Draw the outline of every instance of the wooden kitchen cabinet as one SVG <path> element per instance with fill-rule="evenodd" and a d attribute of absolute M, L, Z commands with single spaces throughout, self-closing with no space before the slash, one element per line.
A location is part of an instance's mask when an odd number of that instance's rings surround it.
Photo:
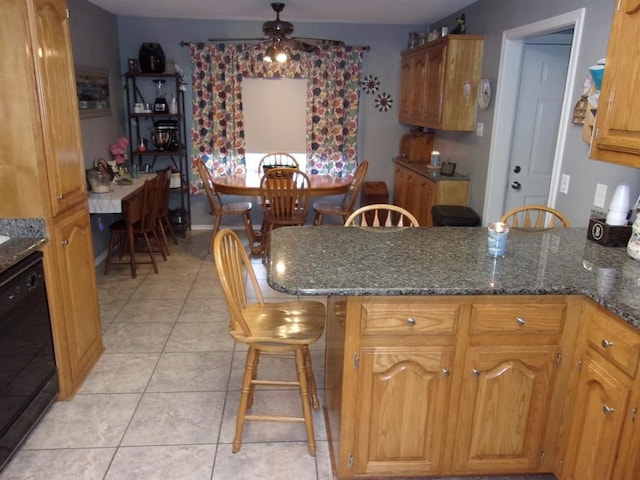
<path fill-rule="evenodd" d="M 453 462 L 454 473 L 523 473 L 536 471 L 540 467 L 553 392 L 556 385 L 562 348 L 561 342 L 567 318 L 567 300 L 562 297 L 550 297 L 544 301 L 534 298 L 507 298 L 496 299 L 476 299 L 471 308 L 468 347 L 463 366 L 455 371 L 462 373 L 462 384 L 457 415 L 458 421 Z"/>
<path fill-rule="evenodd" d="M 571 356 L 576 322 L 568 322 L 570 300 L 561 296 L 530 297 L 508 296 L 504 297 L 436 296 L 432 297 L 403 297 L 400 303 L 393 297 L 347 297 L 344 313 L 338 317 L 330 316 L 327 327 L 327 350 L 325 404 L 335 471 L 339 477 L 357 478 L 453 475 L 482 475 L 551 471 L 542 462 L 546 445 L 556 432 L 546 426 L 558 416 L 553 406 L 554 399 L 561 398 L 570 367 L 561 371 L 559 358 L 564 350 Z M 336 353 L 341 340 L 344 344 L 341 354 Z"/>
<path fill-rule="evenodd" d="M 640 0 L 618 0 L 613 18 L 607 51 L 605 72 L 599 99 L 594 131 L 589 157 L 597 159 L 634 167 L 640 167 L 640 117 L 636 114 L 640 109 L 640 99 L 637 93 L 640 89 L 640 70 L 635 67 L 639 53 L 637 40 L 640 36 Z"/>
<path fill-rule="evenodd" d="M 454 472 L 459 474 L 485 472 L 489 474 L 530 472 L 538 470 L 550 404 L 551 394 L 554 387 L 558 350 L 557 346 L 504 347 L 494 346 L 470 347 L 462 370 L 463 380 L 461 400 L 458 410 L 459 421 L 457 438 L 455 443 Z"/>
<path fill-rule="evenodd" d="M 444 424 L 448 409 L 451 379 L 449 373 L 452 363 L 452 347 L 368 347 L 361 350 L 359 359 L 358 414 L 364 420 L 357 423 L 355 432 L 353 473 L 358 474 L 396 474 L 435 473 L 439 472 L 443 446 L 442 439 L 445 433 Z"/>
<path fill-rule="evenodd" d="M 449 35 L 433 42 L 402 52 L 399 117 L 401 123 L 442 130 L 475 131 L 476 113 L 476 91 L 481 72 L 484 40 L 484 36 L 464 35 Z"/>
<path fill-rule="evenodd" d="M 90 230 L 84 165 L 67 6 L 65 0 L 8 0 L 3 3 L 3 14 L 0 18 L 0 34 L 4 54 L 0 60 L 1 103 L 6 117 L 8 130 L 0 141 L 3 154 L 0 159 L 5 184 L 0 216 L 8 218 L 43 218 L 50 242 L 43 247 L 45 275 L 60 384 L 59 399 L 68 399 L 73 396 L 103 350 L 95 275 L 93 247 Z"/>
<path fill-rule="evenodd" d="M 102 352 L 101 327 L 99 320 L 99 308 L 96 299 L 97 290 L 95 272 L 92 261 L 93 257 L 93 245 L 91 227 L 85 207 L 81 204 L 71 211 L 57 218 L 49 231 L 50 241 L 44 256 L 45 268 L 50 272 L 46 279 L 48 292 L 54 291 L 49 300 L 53 313 L 52 324 L 58 369 L 66 375 L 59 375 L 61 392 L 74 392 L 88 374 Z M 53 284 L 54 288 L 48 288 Z"/>
<path fill-rule="evenodd" d="M 588 322 L 585 338 L 582 342 L 583 350 L 579 363 L 577 391 L 571 407 L 571 422 L 567 442 L 564 465 L 560 480 L 599 480 L 605 478 L 615 480 L 636 480 L 639 474 L 637 452 L 640 441 L 640 428 L 636 419 L 638 409 L 640 405 L 640 389 L 638 385 L 637 373 L 640 350 L 640 332 L 626 325 L 615 316 L 594 305 L 587 310 Z"/>
<path fill-rule="evenodd" d="M 435 177 L 423 172 L 424 168 L 412 168 L 396 162 L 394 177 L 394 204 L 405 208 L 415 216 L 421 226 L 433 226 L 431 208 L 435 205 L 455 205 L 466 206 L 468 199 L 469 183 L 467 179 L 451 179 L 439 175 Z"/>

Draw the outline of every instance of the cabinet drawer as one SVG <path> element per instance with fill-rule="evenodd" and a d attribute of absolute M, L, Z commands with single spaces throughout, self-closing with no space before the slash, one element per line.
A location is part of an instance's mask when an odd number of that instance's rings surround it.
<path fill-rule="evenodd" d="M 439 303 L 435 304 L 420 303 L 410 304 L 365 302 L 362 306 L 361 319 L 361 335 L 405 335 L 409 334 L 430 335 L 452 335 L 456 333 L 459 315 L 460 305 L 456 303 L 446 304 Z"/>
<path fill-rule="evenodd" d="M 635 376 L 640 356 L 640 335 L 631 328 L 621 323 L 621 321 L 602 312 L 598 312 L 593 316 L 588 328 L 588 341 L 591 347 L 598 351 L 627 374 L 631 377 Z"/>
<path fill-rule="evenodd" d="M 515 302 L 508 304 L 473 304 L 470 326 L 470 334 L 474 335 L 487 334 L 520 334 L 524 333 L 537 334 L 558 334 L 562 332 L 566 314 L 566 305 L 562 303 L 543 304 L 539 303 L 520 303 Z"/>

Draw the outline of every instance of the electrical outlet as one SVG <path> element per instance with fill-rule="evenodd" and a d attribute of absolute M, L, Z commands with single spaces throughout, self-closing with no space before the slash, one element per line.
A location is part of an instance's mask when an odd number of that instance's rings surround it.
<path fill-rule="evenodd" d="M 476 131 L 476 135 L 480 137 L 482 137 L 483 136 L 484 124 L 483 122 L 478 122 L 477 124 Z"/>
<path fill-rule="evenodd" d="M 594 200 L 593 205 L 599 208 L 604 208 L 605 204 L 607 189 L 607 185 L 597 184 L 596 187 Z"/>
<path fill-rule="evenodd" d="M 560 191 L 560 193 L 567 194 L 568 194 L 568 190 L 570 181 L 570 176 L 565 174 L 563 174 L 561 178 Z"/>

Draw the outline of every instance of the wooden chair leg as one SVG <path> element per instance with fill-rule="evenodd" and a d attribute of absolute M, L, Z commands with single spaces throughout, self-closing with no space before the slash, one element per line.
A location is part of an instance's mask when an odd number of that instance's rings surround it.
<path fill-rule="evenodd" d="M 307 376 L 305 363 L 305 355 L 303 350 L 305 346 L 295 349 L 295 357 L 300 394 L 302 405 L 304 421 L 308 442 L 308 451 L 311 456 L 315 456 L 316 452 L 316 447 L 314 435 L 313 420 L 310 402 L 308 392 Z"/>
<path fill-rule="evenodd" d="M 159 273 L 157 265 L 154 257 L 153 254 L 151 243 L 147 233 L 145 233 L 144 236 L 145 241 L 147 248 L 151 261 L 154 271 L 157 275 Z M 134 251 L 131 255 L 135 255 Z"/>
<path fill-rule="evenodd" d="M 314 410 L 319 410 L 320 405 L 317 393 L 317 386 L 312 366 L 311 354 L 308 346 L 304 346 L 305 370 L 307 380 L 309 387 L 310 394 L 311 404 Z"/>
<path fill-rule="evenodd" d="M 315 215 L 313 224 L 316 226 L 321 225 L 323 217 L 323 214 L 319 211 L 317 211 Z"/>
<path fill-rule="evenodd" d="M 161 219 L 158 219 L 157 226 L 157 230 L 159 231 L 160 237 L 162 241 L 162 245 L 165 253 L 167 256 L 171 256 L 170 255 L 167 238 L 163 223 Z"/>
<path fill-rule="evenodd" d="M 178 241 L 174 231 L 173 230 L 171 223 L 168 218 L 164 217 L 166 218 L 161 219 L 162 222 L 164 226 L 166 226 L 172 239 L 174 244 L 178 245 Z"/>
<path fill-rule="evenodd" d="M 111 263 L 115 245 L 116 241 L 117 236 L 118 237 L 117 233 L 116 233 L 112 231 L 110 235 L 110 237 L 107 257 L 105 261 L 105 265 L 104 274 L 108 274 L 110 270 Z"/>
<path fill-rule="evenodd" d="M 260 350 L 256 349 L 256 353 L 255 358 L 253 364 L 253 374 L 250 389 L 247 407 L 249 409 L 251 409 L 253 405 L 255 392 L 255 380 L 257 379 L 258 369 L 260 358 L 261 353 Z"/>
<path fill-rule="evenodd" d="M 256 361 L 257 349 L 253 346 L 249 346 L 249 348 L 246 359 L 242 385 L 240 403 L 236 418 L 236 430 L 232 445 L 232 452 L 235 453 L 239 452 L 242 444 L 242 435 L 252 384 L 252 380 L 254 377 L 254 366 Z"/>

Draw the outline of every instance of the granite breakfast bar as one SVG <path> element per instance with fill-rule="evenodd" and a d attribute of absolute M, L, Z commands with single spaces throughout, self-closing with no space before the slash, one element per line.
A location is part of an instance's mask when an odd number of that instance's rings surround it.
<path fill-rule="evenodd" d="M 510 232 L 505 258 L 493 259 L 485 254 L 486 228 L 451 227 L 390 229 L 370 229 L 323 226 L 274 229 L 268 265 L 268 283 L 276 290 L 300 296 L 315 295 L 328 296 L 324 407 L 334 471 L 337 478 L 354 478 L 551 473 L 561 480 L 572 478 L 639 478 L 640 464 L 635 453 L 640 445 L 640 429 L 633 420 L 640 405 L 640 263 L 627 256 L 625 248 L 607 248 L 588 241 L 585 228 Z M 601 432 L 596 441 L 589 437 L 589 429 Z"/>

